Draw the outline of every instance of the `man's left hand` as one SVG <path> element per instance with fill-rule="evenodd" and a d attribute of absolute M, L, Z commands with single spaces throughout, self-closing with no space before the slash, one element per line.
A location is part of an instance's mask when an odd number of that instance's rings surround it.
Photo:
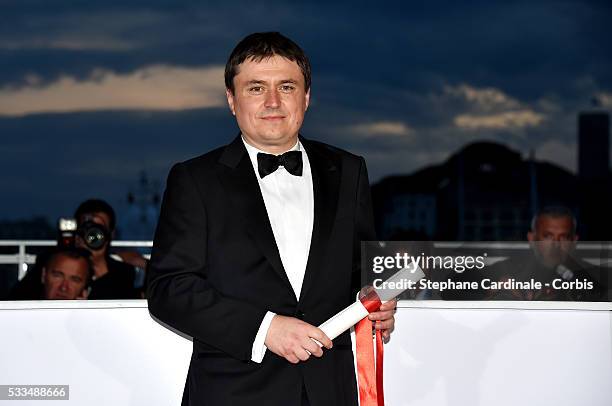
<path fill-rule="evenodd" d="M 391 333 L 394 329 L 394 321 L 395 323 L 394 315 L 396 311 L 397 302 L 396 298 L 381 305 L 378 311 L 370 313 L 368 317 L 373 322 L 374 326 L 377 330 L 381 330 L 383 340 L 386 344 L 389 341 Z"/>

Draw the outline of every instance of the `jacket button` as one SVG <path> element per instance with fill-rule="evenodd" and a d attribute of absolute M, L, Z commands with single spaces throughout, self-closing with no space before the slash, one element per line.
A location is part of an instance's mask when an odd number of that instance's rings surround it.
<path fill-rule="evenodd" d="M 295 314 L 295 317 L 301 320 L 303 320 L 305 315 L 301 310 L 297 310 Z"/>

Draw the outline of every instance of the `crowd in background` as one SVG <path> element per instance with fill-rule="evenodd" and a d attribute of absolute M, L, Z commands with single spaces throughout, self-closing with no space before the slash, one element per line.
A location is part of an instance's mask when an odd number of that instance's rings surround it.
<path fill-rule="evenodd" d="M 80 204 L 74 214 L 75 227 L 71 230 L 60 230 L 57 246 L 37 256 L 36 263 L 11 290 L 7 300 L 42 300 L 107 299 L 142 299 L 146 297 L 146 278 L 139 278 L 137 274 L 146 271 L 147 259 L 138 252 L 129 250 L 111 251 L 111 242 L 115 234 L 117 221 L 115 211 L 107 202 L 97 199 L 89 199 Z M 485 272 L 475 272 L 453 275 L 452 280 L 465 281 L 479 281 L 486 277 L 499 282 L 508 280 L 541 282 L 545 288 L 535 290 L 505 289 L 437 292 L 433 291 L 416 291 L 403 294 L 403 299 L 474 300 L 545 300 L 608 301 L 608 269 L 604 266 L 597 266 L 584 261 L 575 255 L 575 248 L 578 240 L 576 218 L 570 210 L 564 207 L 544 207 L 534 217 L 530 229 L 526 234 L 530 249 L 488 267 Z M 551 289 L 551 283 L 555 278 L 564 282 L 583 281 L 592 289 Z M 392 236 L 391 240 L 401 241 L 406 239 L 404 233 L 399 231 Z M 439 279 L 439 275 L 430 270 L 424 269 L 430 279 Z M 432 243 L 423 241 L 420 245 Z"/>
<path fill-rule="evenodd" d="M 115 234 L 117 221 L 114 209 L 105 201 L 97 199 L 89 199 L 80 204 L 74 215 L 75 227 L 71 230 L 60 230 L 57 246 L 48 251 L 38 255 L 35 264 L 13 288 L 9 295 L 8 300 L 75 299 L 139 299 L 145 297 L 145 283 L 138 283 L 137 270 L 145 271 L 147 261 L 142 255 L 134 251 L 111 252 L 111 242 Z"/>

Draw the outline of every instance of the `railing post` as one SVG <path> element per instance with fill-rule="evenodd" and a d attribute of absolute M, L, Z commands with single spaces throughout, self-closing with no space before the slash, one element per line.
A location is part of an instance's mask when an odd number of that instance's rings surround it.
<path fill-rule="evenodd" d="M 25 242 L 20 242 L 19 246 L 18 257 L 18 280 L 22 280 L 25 275 L 28 269 L 24 269 L 24 264 L 26 264 L 26 249 Z"/>

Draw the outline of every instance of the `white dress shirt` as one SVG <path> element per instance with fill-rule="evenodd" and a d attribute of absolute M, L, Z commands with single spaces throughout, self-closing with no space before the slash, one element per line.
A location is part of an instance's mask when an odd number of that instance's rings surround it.
<path fill-rule="evenodd" d="M 243 137 L 243 141 L 254 169 L 263 198 L 270 223 L 284 269 L 297 299 L 299 300 L 310 248 L 314 216 L 314 195 L 311 170 L 307 154 L 299 140 L 290 151 L 301 151 L 303 166 L 302 176 L 292 175 L 281 166 L 275 171 L 263 178 L 259 177 L 257 155 L 261 151 L 247 143 Z M 261 324 L 254 341 L 252 349 L 252 361 L 261 362 L 267 349 L 264 344 L 266 335 L 275 313 L 268 311 Z"/>

